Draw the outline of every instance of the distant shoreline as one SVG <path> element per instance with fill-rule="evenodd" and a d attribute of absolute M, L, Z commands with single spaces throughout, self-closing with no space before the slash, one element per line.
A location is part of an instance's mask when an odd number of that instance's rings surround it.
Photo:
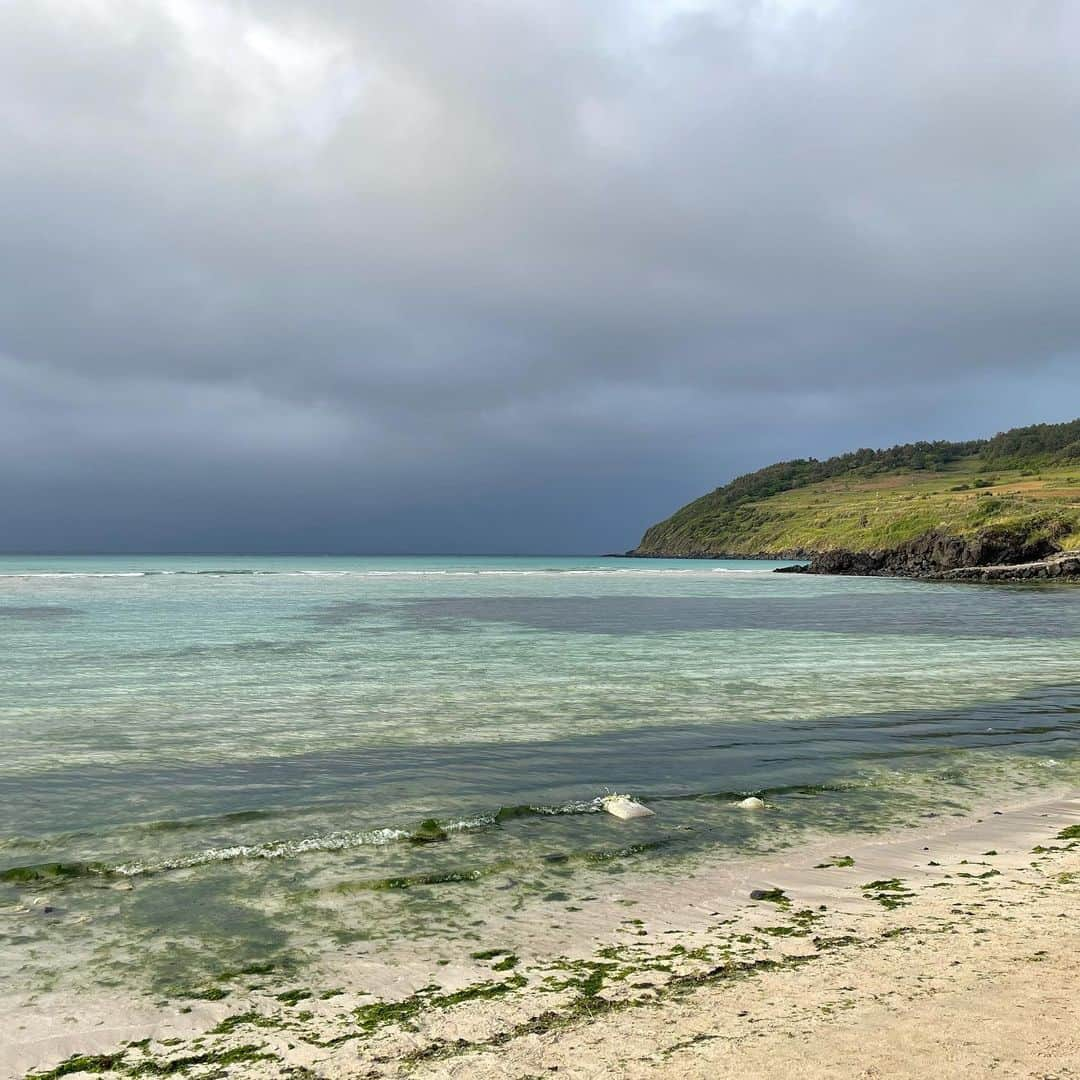
<path fill-rule="evenodd" d="M 967 542 L 931 535 L 898 548 L 878 551 L 858 551 L 847 549 L 796 553 L 718 554 L 685 554 L 628 552 L 603 556 L 607 558 L 642 559 L 664 559 L 782 561 L 803 564 L 774 568 L 775 573 L 906 578 L 917 580 L 996 583 L 1051 581 L 1080 581 L 1080 551 L 1055 552 L 1042 558 L 979 562 L 966 559 Z M 947 551 L 950 540 L 956 550 Z"/>
<path fill-rule="evenodd" d="M 814 552 L 804 552 L 796 554 L 790 552 L 780 553 L 758 553 L 754 554 L 736 553 L 723 553 L 719 554 L 709 553 L 677 554 L 664 552 L 648 553 L 631 550 L 623 553 L 605 553 L 600 558 L 637 559 L 647 560 L 654 559 L 665 559 L 711 561 L 805 561 L 813 558 L 822 553 Z"/>

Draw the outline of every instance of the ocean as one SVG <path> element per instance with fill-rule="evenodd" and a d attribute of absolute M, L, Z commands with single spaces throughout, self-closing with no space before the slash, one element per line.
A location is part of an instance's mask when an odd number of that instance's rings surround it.
<path fill-rule="evenodd" d="M 485 919 L 542 900 L 557 913 L 626 873 L 676 875 L 702 858 L 732 860 L 791 846 L 826 832 L 874 832 L 1080 779 L 1080 591 L 1067 586 L 997 587 L 773 574 L 778 563 L 542 557 L 17 557 L 0 559 L 0 989 L 10 992 L 116 989 L 165 998 L 211 996 L 224 971 L 297 971 L 334 949 L 414 944 L 434 956 L 480 936 Z M 657 812 L 645 821 L 622 822 L 602 812 L 602 797 L 627 792 Z M 765 813 L 738 811 L 732 803 L 751 793 L 766 799 Z"/>

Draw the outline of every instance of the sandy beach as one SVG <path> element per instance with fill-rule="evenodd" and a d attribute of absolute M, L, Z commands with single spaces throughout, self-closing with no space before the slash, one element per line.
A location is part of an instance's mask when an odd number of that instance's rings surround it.
<path fill-rule="evenodd" d="M 8 999 L 0 1005 L 4 1042 L 0 1075 L 164 1075 L 251 1077 L 675 1077 L 755 1076 L 834 1077 L 1011 1076 L 1059 1080 L 1080 1075 L 1080 836 L 1080 797 L 1073 793 L 1021 806 L 1007 805 L 886 835 L 837 838 L 745 863 L 704 864 L 681 880 L 654 874 L 626 875 L 614 891 L 551 925 L 550 912 L 524 910 L 502 928 L 500 944 L 446 961 L 405 951 L 361 958 L 331 955 L 307 980 L 286 986 L 258 980 L 224 1000 L 182 1004 L 71 998 Z"/>

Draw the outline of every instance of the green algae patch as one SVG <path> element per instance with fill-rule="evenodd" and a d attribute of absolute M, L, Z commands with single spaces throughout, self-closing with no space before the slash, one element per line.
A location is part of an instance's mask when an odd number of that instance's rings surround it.
<path fill-rule="evenodd" d="M 574 990 L 579 995 L 575 1004 L 583 999 L 592 999 L 597 997 L 608 979 L 615 976 L 620 967 L 618 963 L 588 960 L 564 961 L 559 967 L 568 974 L 566 978 L 550 977 L 545 982 L 545 989 L 556 992 Z M 607 955 L 614 955 L 615 950 L 607 950 Z"/>
<path fill-rule="evenodd" d="M 490 969 L 494 971 L 507 971 L 516 968 L 520 962 L 518 957 L 508 949 L 495 949 L 483 950 L 471 953 L 471 958 L 475 960 L 497 960 Z"/>
<path fill-rule="evenodd" d="M 792 920 L 791 924 L 760 928 L 760 932 L 769 936 L 780 937 L 792 936 L 797 937 L 805 937 L 809 935 L 813 927 L 825 917 L 823 915 L 808 908 L 801 909 L 790 916 Z"/>
<path fill-rule="evenodd" d="M 860 887 L 865 891 L 904 891 L 906 887 L 901 879 L 897 878 L 891 879 L 878 879 L 874 881 L 866 883 Z"/>
<path fill-rule="evenodd" d="M 441 842 L 449 840 L 449 835 L 436 819 L 431 818 L 423 820 L 408 838 L 410 843 L 417 844 L 424 844 Z"/>
<path fill-rule="evenodd" d="M 0 872 L 0 882 L 18 885 L 54 885 L 92 876 L 110 876 L 113 872 L 111 868 L 102 863 L 90 862 L 51 862 L 22 866 L 16 866 Z"/>
<path fill-rule="evenodd" d="M 842 948 L 858 944 L 860 943 L 860 939 L 853 935 L 848 934 L 831 937 L 815 937 L 811 939 L 812 943 L 819 952 L 823 952 L 838 948 Z"/>
<path fill-rule="evenodd" d="M 52 1080 L 80 1073 L 99 1074 L 115 1071 L 129 1077 L 151 1077 L 184 1074 L 192 1067 L 209 1066 L 225 1069 L 233 1065 L 278 1059 L 258 1046 L 246 1045 L 218 1051 L 211 1051 L 170 1059 L 147 1058 L 136 1063 L 125 1062 L 125 1051 L 107 1055 L 77 1055 L 69 1058 L 48 1071 L 28 1073 L 27 1080 Z M 227 1073 L 214 1073 L 213 1075 L 227 1075 Z"/>
<path fill-rule="evenodd" d="M 571 1000 L 480 1041 L 438 1039 L 398 1059 L 410 1065 L 502 1046 L 520 1036 L 545 1033 L 605 1014 L 652 1005 L 669 997 L 691 993 L 698 987 L 749 978 L 766 972 L 793 969 L 811 962 L 828 949 L 862 943 L 853 937 L 813 939 L 817 954 L 735 961 L 722 946 L 707 944 L 692 949 L 678 943 L 662 955 L 640 956 L 636 944 L 607 945 L 590 960 L 561 959 L 546 968 L 550 974 L 537 989 L 550 993 L 571 991 Z M 528 985 L 529 980 L 521 973 L 501 981 L 478 982 L 449 993 L 436 984 L 425 986 L 408 998 L 397 1002 L 373 1002 L 341 1014 L 354 1019 L 355 1030 L 323 1042 L 311 1038 L 312 1045 L 327 1047 L 375 1034 L 385 1025 L 396 1025 L 405 1031 L 420 1031 L 419 1019 L 428 1012 L 470 1002 L 497 999 Z M 187 1073 L 225 1077 L 231 1064 L 272 1059 L 270 1075 L 301 1077 L 309 1073 L 290 1071 L 277 1057 L 254 1045 L 233 1050 L 208 1052 L 197 1043 L 189 1046 L 192 1055 L 171 1060 L 151 1059 L 121 1064 L 116 1070 L 123 1076 L 153 1077 Z M 224 1019 L 209 1034 L 230 1035 L 245 1027 L 287 1029 L 292 1021 L 310 1019 L 311 1013 L 287 1014 L 288 1019 L 248 1011 Z M 790 914 L 793 934 L 801 931 L 824 916 L 806 907 Z M 503 962 L 516 956 L 503 949 L 478 949 L 473 958 Z M 690 960 L 705 962 L 701 970 L 677 973 L 672 963 Z M 618 986 L 641 993 L 608 994 Z M 641 982 L 642 975 L 661 975 L 660 981 Z"/>
<path fill-rule="evenodd" d="M 1080 840 L 1080 824 L 1074 824 L 1063 829 L 1058 833 L 1056 839 L 1063 840 Z"/>
<path fill-rule="evenodd" d="M 316 896 L 327 893 L 348 895 L 357 892 L 404 890 L 418 887 L 448 884 L 468 884 L 509 869 L 514 865 L 513 860 L 501 859 L 473 869 L 450 870 L 353 881 L 344 881 L 324 889 L 312 890 L 308 895 Z"/>
<path fill-rule="evenodd" d="M 878 902 L 887 909 L 891 910 L 908 905 L 915 895 L 899 878 L 874 880 L 861 886 L 864 898 Z"/>
<path fill-rule="evenodd" d="M 597 864 L 608 863 L 657 850 L 670 845 L 673 841 L 666 839 L 647 841 L 631 844 L 621 848 L 595 850 L 583 852 L 579 858 L 587 864 Z"/>
<path fill-rule="evenodd" d="M 331 891 L 344 894 L 360 891 L 377 891 L 404 890 L 421 886 L 474 882 L 494 870 L 478 870 L 468 871 L 455 871 L 397 876 L 357 882 L 343 882 L 333 887 Z"/>
<path fill-rule="evenodd" d="M 500 997 L 524 986 L 528 980 L 519 975 L 506 980 L 473 984 L 455 992 L 441 993 L 441 987 L 434 984 L 420 989 L 410 997 L 397 1002 L 377 1002 L 360 1007 L 352 1013 L 358 1025 L 365 1034 L 370 1034 L 385 1023 L 396 1023 L 408 1029 L 416 1016 L 428 1010 L 446 1008 L 466 1002 Z"/>
<path fill-rule="evenodd" d="M 502 806 L 495 815 L 495 822 L 499 824 L 521 818 L 536 816 L 538 812 L 534 807 L 526 804 Z"/>
<path fill-rule="evenodd" d="M 275 999 L 287 1005 L 294 1005 L 303 1000 L 309 999 L 313 996 L 313 992 L 309 989 L 305 988 L 297 988 L 278 994 Z"/>
<path fill-rule="evenodd" d="M 215 987 L 198 988 L 194 988 L 177 991 L 174 996 L 182 998 L 212 1001 L 221 1000 L 228 996 L 230 991 L 222 987 L 214 986 Z"/>
<path fill-rule="evenodd" d="M 224 1019 L 211 1029 L 209 1035 L 225 1035 L 233 1033 L 236 1029 L 246 1026 L 261 1028 L 274 1028 L 279 1026 L 278 1022 L 267 1016 L 255 1011 L 250 1011 L 245 1013 L 235 1014 Z"/>
<path fill-rule="evenodd" d="M 828 861 L 815 865 L 814 869 L 839 868 L 848 868 L 855 865 L 855 861 L 853 857 L 849 856 L 832 856 Z"/>
<path fill-rule="evenodd" d="M 196 1066 L 208 1065 L 226 1068 L 232 1065 L 279 1059 L 274 1055 L 263 1051 L 262 1047 L 253 1045 L 245 1045 L 219 1051 L 210 1051 L 162 1061 L 151 1059 L 125 1068 L 127 1075 L 135 1077 L 176 1075 Z"/>
<path fill-rule="evenodd" d="M 567 1005 L 545 1011 L 487 1039 L 473 1041 L 458 1039 L 450 1042 L 437 1040 L 430 1045 L 405 1054 L 399 1061 L 410 1066 L 501 1047 L 523 1036 L 542 1035 L 568 1027 L 584 1019 L 592 1020 L 601 1015 L 653 1004 L 668 994 L 680 995 L 691 992 L 701 986 L 750 977 L 758 973 L 799 967 L 816 959 L 817 955 L 793 956 L 780 960 L 766 959 L 739 963 L 727 962 L 699 973 L 671 976 L 665 986 L 658 988 L 650 984 L 640 988 L 649 992 L 646 997 L 611 1000 L 599 995 L 609 979 L 625 979 L 628 975 L 641 973 L 639 969 L 594 961 L 565 961 L 557 967 L 572 977 L 565 979 L 548 979 L 546 989 L 551 991 L 578 990 L 578 996 Z M 671 971 L 660 964 L 652 964 L 651 970 Z"/>
<path fill-rule="evenodd" d="M 117 1069 L 122 1064 L 125 1054 L 124 1050 L 114 1054 L 98 1055 L 77 1055 L 70 1057 L 51 1069 L 43 1072 L 32 1072 L 27 1075 L 27 1080 L 52 1080 L 78 1073 L 99 1074 Z"/>
<path fill-rule="evenodd" d="M 224 970 L 216 975 L 216 980 L 222 982 L 231 981 L 244 977 L 269 975 L 275 971 L 277 965 L 273 962 L 260 962 L 251 964 L 238 968 Z"/>

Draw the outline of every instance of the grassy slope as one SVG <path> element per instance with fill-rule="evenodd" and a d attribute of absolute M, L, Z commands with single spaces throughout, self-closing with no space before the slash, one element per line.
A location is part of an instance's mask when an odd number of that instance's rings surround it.
<path fill-rule="evenodd" d="M 643 554 L 751 554 L 794 550 L 819 551 L 842 548 L 857 550 L 889 548 L 936 529 L 963 537 L 998 525 L 1019 525 L 1031 534 L 1049 533 L 1063 549 L 1080 548 L 1080 462 L 1033 469 L 996 468 L 976 453 L 934 471 L 899 470 L 868 477 L 856 475 L 836 478 L 731 506 L 711 492 L 647 531 L 637 551 Z M 953 492 L 950 488 L 992 480 L 991 487 Z"/>

